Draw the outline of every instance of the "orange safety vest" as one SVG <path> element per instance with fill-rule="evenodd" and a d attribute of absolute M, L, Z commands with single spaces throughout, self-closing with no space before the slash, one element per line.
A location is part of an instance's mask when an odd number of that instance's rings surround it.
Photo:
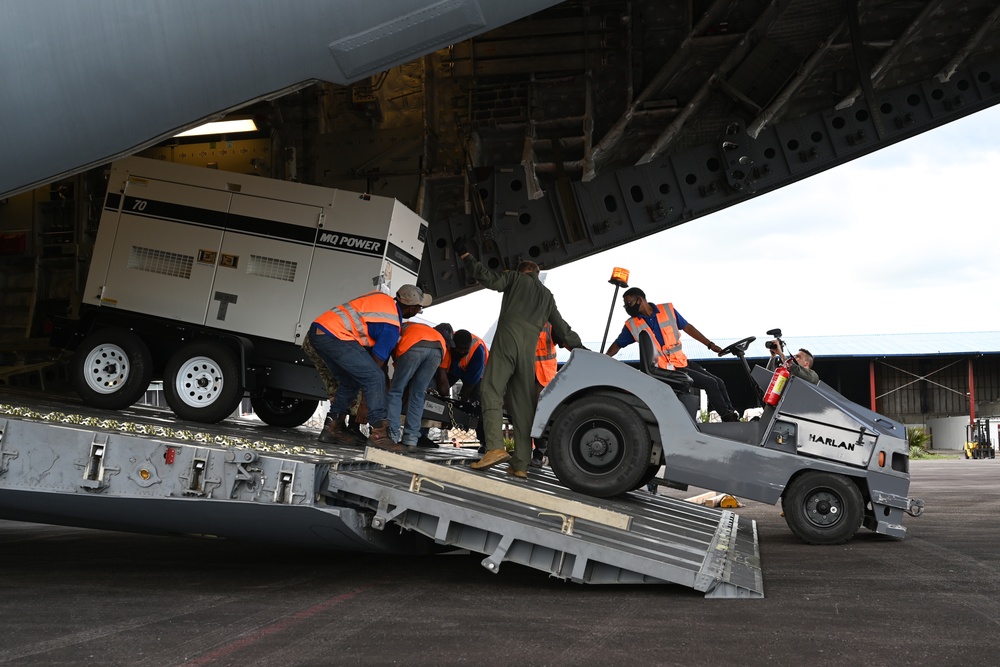
<path fill-rule="evenodd" d="M 400 338 L 396 346 L 392 352 L 392 357 L 394 360 L 403 354 L 415 344 L 422 341 L 430 341 L 438 343 L 441 348 L 443 356 L 440 366 L 445 368 L 444 361 L 444 357 L 447 353 L 446 343 L 442 335 L 432 327 L 418 322 L 407 322 L 402 325 Z"/>
<path fill-rule="evenodd" d="M 687 357 L 682 351 L 680 340 L 680 333 L 677 327 L 676 317 L 672 303 L 658 305 L 657 320 L 664 344 L 660 347 L 654 332 L 650 331 L 654 346 L 655 361 L 659 368 L 671 370 L 687 367 L 688 363 Z M 649 330 L 647 322 L 643 317 L 632 317 L 625 324 L 637 342 L 641 331 Z"/>
<path fill-rule="evenodd" d="M 315 323 L 329 334 L 343 340 L 354 340 L 364 347 L 369 348 L 374 347 L 374 341 L 368 337 L 367 325 L 371 323 L 386 323 L 401 326 L 401 322 L 394 297 L 382 292 L 370 292 L 326 312 L 316 319 Z"/>
<path fill-rule="evenodd" d="M 536 346 L 535 361 L 535 372 L 536 378 L 539 384 L 544 387 L 550 382 L 556 373 L 557 369 L 556 352 L 551 333 L 551 324 L 546 322 L 541 332 Z"/>
<path fill-rule="evenodd" d="M 462 370 L 466 369 L 478 347 L 482 345 L 484 352 L 484 365 L 488 359 L 488 348 L 483 340 L 471 333 L 471 342 L 469 351 L 459 362 L 459 366 Z"/>

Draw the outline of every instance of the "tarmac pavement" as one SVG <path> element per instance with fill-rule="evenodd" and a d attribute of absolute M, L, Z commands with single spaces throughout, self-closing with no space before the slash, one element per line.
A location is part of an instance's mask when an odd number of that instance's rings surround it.
<path fill-rule="evenodd" d="M 910 534 L 901 541 L 862 530 L 849 544 L 832 547 L 805 546 L 792 535 L 776 507 L 750 502 L 737 513 L 758 521 L 765 599 L 709 600 L 693 590 L 674 585 L 586 586 L 552 579 L 540 571 L 506 563 L 495 576 L 479 565 L 482 556 L 464 553 L 417 558 L 303 550 L 193 538 L 160 537 L 0 521 L 0 664 L 9 665 L 676 665 L 993 665 L 1000 661 L 1000 461 L 955 459 L 911 462 L 911 495 L 927 501 L 925 515 L 904 520 Z"/>

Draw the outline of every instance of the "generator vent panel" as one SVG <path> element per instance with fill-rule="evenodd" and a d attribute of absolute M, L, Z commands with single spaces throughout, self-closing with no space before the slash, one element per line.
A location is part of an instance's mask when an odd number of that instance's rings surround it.
<path fill-rule="evenodd" d="M 132 269 L 187 279 L 190 278 L 194 260 L 193 256 L 135 246 L 131 246 L 127 267 Z"/>
<path fill-rule="evenodd" d="M 297 268 L 297 262 L 259 256 L 251 254 L 247 270 L 248 275 L 274 279 L 291 282 L 294 282 Z"/>

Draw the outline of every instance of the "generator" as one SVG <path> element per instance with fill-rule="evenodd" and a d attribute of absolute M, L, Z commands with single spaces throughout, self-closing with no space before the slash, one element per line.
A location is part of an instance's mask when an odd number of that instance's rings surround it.
<path fill-rule="evenodd" d="M 133 157 L 113 163 L 78 320 L 60 323 L 55 342 L 74 351 L 71 375 L 76 389 L 86 404 L 107 409 L 125 409 L 141 397 L 152 380 L 162 380 L 168 406 L 182 419 L 211 424 L 228 417 L 247 394 L 256 413 L 268 424 L 294 427 L 307 421 L 326 394 L 317 373 L 300 349 L 311 322 L 328 309 L 375 289 L 392 295 L 401 285 L 416 282 L 428 226 L 423 219 L 395 199 Z"/>

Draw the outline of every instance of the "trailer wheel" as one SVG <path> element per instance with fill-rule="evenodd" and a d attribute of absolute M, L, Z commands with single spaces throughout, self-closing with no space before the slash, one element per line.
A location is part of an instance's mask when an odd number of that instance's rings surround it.
<path fill-rule="evenodd" d="M 130 330 L 118 328 L 107 328 L 95 331 L 86 336 L 74 354 L 72 372 L 72 377 L 76 391 L 86 404 L 94 407 L 117 410 L 128 407 L 137 401 L 149 387 L 153 372 L 151 352 L 140 337 Z"/>
<path fill-rule="evenodd" d="M 607 396 L 582 398 L 572 403 L 560 412 L 550 432 L 548 451 L 551 467 L 562 483 L 573 490 L 597 497 L 611 497 L 635 490 L 649 471 L 652 445 L 646 424 L 635 410 L 622 400 Z"/>
<path fill-rule="evenodd" d="M 167 402 L 175 414 L 183 419 L 204 423 L 218 423 L 233 413 L 243 396 L 238 363 L 234 354 L 222 344 L 214 341 L 196 341 L 184 346 L 169 359 L 164 372 L 164 391 Z"/>
<path fill-rule="evenodd" d="M 832 545 L 844 543 L 850 540 L 860 527 L 864 511 L 864 502 L 858 487 L 848 478 L 842 475 L 822 472 L 808 472 L 795 480 L 785 492 L 782 498 L 782 507 L 786 522 L 793 533 L 806 543 L 820 545 Z"/>
<path fill-rule="evenodd" d="M 318 406 L 318 401 L 314 400 L 291 398 L 281 396 L 279 392 L 266 390 L 261 396 L 251 397 L 251 404 L 258 417 L 267 424 L 278 427 L 294 428 L 303 424 L 312 417 Z"/>

